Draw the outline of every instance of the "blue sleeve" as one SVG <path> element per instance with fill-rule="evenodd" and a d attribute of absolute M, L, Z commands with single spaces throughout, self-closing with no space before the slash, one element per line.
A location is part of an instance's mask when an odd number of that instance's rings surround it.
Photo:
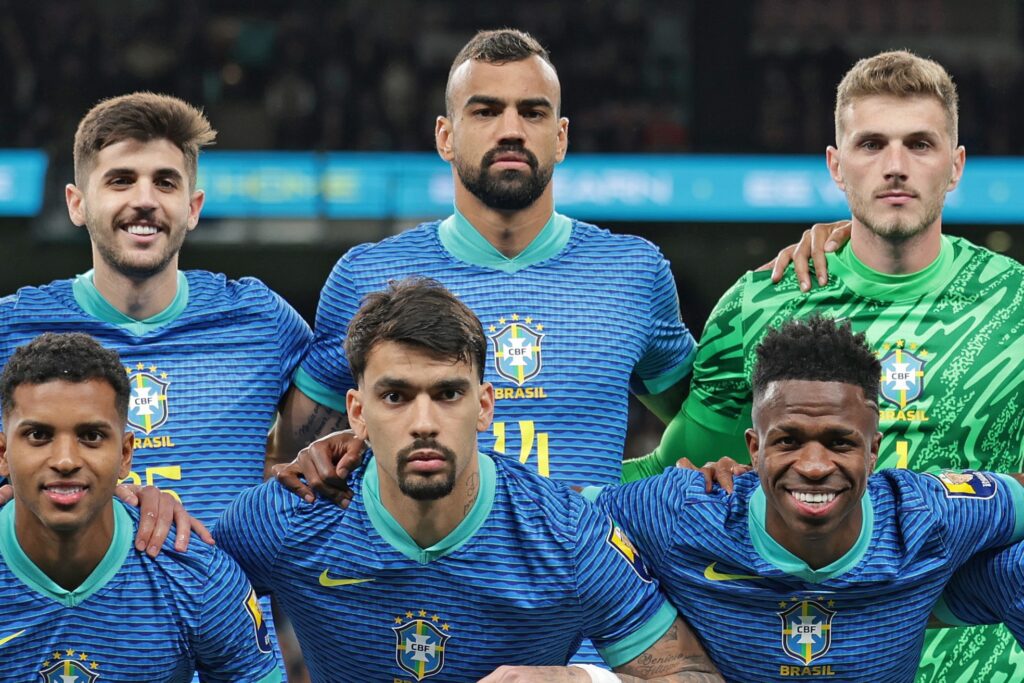
<path fill-rule="evenodd" d="M 301 505 L 309 505 L 300 498 L 288 492 L 275 481 L 271 480 L 259 486 L 248 489 L 239 494 L 224 511 L 214 528 L 214 535 L 218 546 L 235 560 L 258 592 L 263 594 L 273 592 L 276 575 L 275 565 L 278 554 L 288 536 L 295 510 Z"/>
<path fill-rule="evenodd" d="M 580 603 L 584 610 L 583 634 L 592 640 L 606 662 L 613 667 L 620 666 L 634 659 L 654 644 L 669 628 L 677 616 L 676 610 L 659 591 L 656 583 L 648 572 L 640 554 L 620 528 L 588 502 L 580 501 L 584 508 L 580 520 L 576 545 L 575 565 Z"/>
<path fill-rule="evenodd" d="M 690 374 L 696 353 L 696 343 L 691 333 L 681 319 L 678 295 L 674 279 L 669 264 L 652 245 L 657 257 L 656 272 L 649 295 L 649 309 L 647 313 L 647 344 L 643 355 L 635 367 L 632 385 L 636 394 L 656 394 L 665 391 Z"/>
<path fill-rule="evenodd" d="M 960 564 L 977 552 L 1024 540 L 1024 488 L 1014 479 L 1005 475 L 968 470 L 962 471 L 947 471 L 920 474 L 924 494 L 929 505 L 940 514 L 946 529 L 946 544 L 951 553 L 951 560 Z"/>
<path fill-rule="evenodd" d="M 946 623 L 954 626 L 1005 623 L 1019 644 L 1024 645 L 1024 543 L 1015 543 L 1007 548 L 978 554 L 956 572 L 948 585 L 942 598 L 934 609 L 935 616 Z"/>
<path fill-rule="evenodd" d="M 672 547 L 674 538 L 681 532 L 682 522 L 681 515 L 676 512 L 683 497 L 683 490 L 686 482 L 679 480 L 690 474 L 700 474 L 672 468 L 658 475 L 620 486 L 603 487 L 595 498 L 596 504 L 621 526 L 656 570 L 663 551 Z"/>
<path fill-rule="evenodd" d="M 204 589 L 198 624 L 191 635 L 197 670 L 204 682 L 221 683 L 247 682 L 256 683 L 276 683 L 282 679 L 277 665 L 272 642 L 255 593 L 237 564 L 223 552 L 214 548 L 213 559 L 210 564 Z"/>
<path fill-rule="evenodd" d="M 343 345 L 349 323 L 361 304 L 350 272 L 351 260 L 357 252 L 358 246 L 340 259 L 332 270 L 321 292 L 311 346 L 294 379 L 295 385 L 310 398 L 321 404 L 340 412 L 345 412 L 345 394 L 355 383 L 350 373 Z"/>
<path fill-rule="evenodd" d="M 309 348 L 313 335 L 309 327 L 295 309 L 276 293 L 270 292 L 274 299 L 276 311 L 276 326 L 279 332 L 280 346 L 280 395 L 284 395 L 291 383 L 296 370 Z"/>

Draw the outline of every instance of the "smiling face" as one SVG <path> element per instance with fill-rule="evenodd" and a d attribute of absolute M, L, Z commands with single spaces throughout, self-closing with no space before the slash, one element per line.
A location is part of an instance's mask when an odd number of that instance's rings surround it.
<path fill-rule="evenodd" d="M 17 504 L 16 523 L 19 539 L 24 545 L 27 538 L 45 542 L 52 534 L 89 536 L 106 523 L 112 524 L 111 502 L 117 481 L 129 473 L 132 450 L 132 435 L 124 433 L 124 421 L 117 408 L 115 389 L 105 380 L 94 379 L 82 382 L 54 380 L 38 384 L 20 384 L 13 391 L 13 409 L 4 414 L 4 433 L 0 435 L 0 473 L 10 478 Z"/>
<path fill-rule="evenodd" d="M 927 96 L 898 97 L 887 95 L 873 95 L 854 99 L 841 113 L 841 136 L 836 147 L 828 147 L 827 160 L 831 174 L 838 187 L 846 193 L 851 212 L 856 221 L 881 237 L 898 240 L 910 238 L 930 229 L 938 230 L 946 193 L 956 188 L 962 174 L 965 157 L 964 147 L 954 147 L 946 111 L 938 98 Z"/>
<path fill-rule="evenodd" d="M 204 199 L 203 191 L 191 191 L 184 153 L 167 139 L 156 139 L 145 142 L 133 139 L 126 139 L 104 147 L 96 154 L 84 187 L 66 186 L 66 198 L 70 216 L 75 225 L 87 227 L 93 247 L 93 262 L 96 269 L 109 268 L 124 276 L 136 279 L 148 278 L 170 267 L 177 268 L 177 257 L 187 233 L 196 227 Z"/>
<path fill-rule="evenodd" d="M 567 146 L 568 119 L 559 116 L 560 86 L 554 69 L 538 56 L 497 65 L 472 59 L 461 64 L 452 74 L 448 96 L 449 108 L 448 116 L 438 118 L 435 134 L 438 153 L 454 166 L 457 184 L 464 188 L 489 208 L 510 211 L 525 209 L 550 190 L 549 185 L 555 165 L 564 159 Z"/>
<path fill-rule="evenodd" d="M 836 559 L 852 547 L 861 530 L 861 499 L 866 489 L 867 479 L 874 466 L 880 441 L 877 406 L 865 398 L 863 389 L 852 384 L 803 380 L 784 380 L 771 383 L 755 402 L 753 414 L 754 428 L 746 432 L 748 448 L 766 497 L 766 530 L 780 544 L 813 566 L 823 566 Z"/>
<path fill-rule="evenodd" d="M 493 389 L 489 383 L 481 383 L 478 369 L 471 363 L 435 357 L 418 348 L 391 341 L 381 341 L 370 350 L 365 369 L 359 380 L 359 388 L 348 391 L 347 406 L 353 429 L 371 444 L 380 475 L 381 497 L 385 500 L 397 489 L 403 496 L 416 500 L 436 500 L 447 496 L 466 479 L 467 472 L 475 471 L 477 447 L 476 434 L 487 429 L 493 415 Z"/>

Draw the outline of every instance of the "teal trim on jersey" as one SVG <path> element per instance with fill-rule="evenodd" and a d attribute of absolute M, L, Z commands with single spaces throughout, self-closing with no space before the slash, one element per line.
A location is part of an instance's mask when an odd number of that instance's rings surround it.
<path fill-rule="evenodd" d="M 344 395 L 340 395 L 322 385 L 299 365 L 292 377 L 292 383 L 310 399 L 335 411 L 346 413 L 346 399 Z"/>
<path fill-rule="evenodd" d="M 668 390 L 685 378 L 691 374 L 696 356 L 696 346 L 693 346 L 690 353 L 685 360 L 674 368 L 656 378 L 648 379 L 642 379 L 643 384 L 649 395 L 659 394 Z"/>
<path fill-rule="evenodd" d="M 961 620 L 950 608 L 942 595 L 932 609 L 932 616 L 940 621 L 944 624 L 951 626 L 969 626 L 974 624 Z"/>
<path fill-rule="evenodd" d="M 1012 537 L 1007 543 L 1014 543 L 1024 540 L 1024 486 L 1013 477 L 1003 474 L 994 474 L 995 477 L 1003 482 L 1007 487 L 1012 499 L 1015 513 L 1015 524 Z"/>
<path fill-rule="evenodd" d="M 494 462 L 483 454 L 477 453 L 480 481 L 480 488 L 476 500 L 466 517 L 442 540 L 427 548 L 421 548 L 395 519 L 380 500 L 379 479 L 376 463 L 371 460 L 367 467 L 362 483 L 363 497 L 368 516 L 374 527 L 386 542 L 408 558 L 421 564 L 425 564 L 454 552 L 471 538 L 487 519 L 493 506 L 496 484 L 496 468 Z"/>
<path fill-rule="evenodd" d="M 613 668 L 628 663 L 646 651 L 666 633 L 676 619 L 677 611 L 666 599 L 662 605 L 643 626 L 624 638 L 603 648 L 597 648 L 602 657 L 609 666 Z"/>
<path fill-rule="evenodd" d="M 951 267 L 954 259 L 953 246 L 947 236 L 942 236 L 939 255 L 930 265 L 915 273 L 896 275 L 883 273 L 870 268 L 857 258 L 852 247 L 847 245 L 834 255 L 828 257 L 828 265 L 831 272 L 840 277 L 844 284 L 859 295 L 872 299 L 888 302 L 912 300 L 929 293 L 941 290 L 957 274 Z"/>
<path fill-rule="evenodd" d="M 756 551 L 763 559 L 787 573 L 812 583 L 818 583 L 838 577 L 855 567 L 867 551 L 872 533 L 874 518 L 873 507 L 866 490 L 861 500 L 862 516 L 862 526 L 858 538 L 849 551 L 832 563 L 818 570 L 811 569 L 805 562 L 783 547 L 769 535 L 765 528 L 766 506 L 766 496 L 759 485 L 750 498 L 748 517 L 748 526 L 752 543 Z"/>
<path fill-rule="evenodd" d="M 85 312 L 94 317 L 125 329 L 134 335 L 141 336 L 153 330 L 171 323 L 180 316 L 188 304 L 189 294 L 188 280 L 183 272 L 177 271 L 177 291 L 170 305 L 162 311 L 146 319 L 138 320 L 124 314 L 108 302 L 96 288 L 93 277 L 95 272 L 91 270 L 76 277 L 72 284 L 73 293 L 77 303 Z"/>
<path fill-rule="evenodd" d="M 11 502 L 0 509 L 0 554 L 15 575 L 30 588 L 44 596 L 60 603 L 67 607 L 74 607 L 83 602 L 106 585 L 119 570 L 132 547 L 134 524 L 120 502 L 116 500 L 113 504 L 114 516 L 114 527 L 110 546 L 98 565 L 79 587 L 72 591 L 68 591 L 57 584 L 38 567 L 24 552 L 17 540 L 15 529 L 15 503 Z"/>
<path fill-rule="evenodd" d="M 456 208 L 454 214 L 440 223 L 438 230 L 439 239 L 446 250 L 458 259 L 468 263 L 509 273 L 514 273 L 527 267 L 549 259 L 558 254 L 568 242 L 572 231 L 572 220 L 554 211 L 533 241 L 519 254 L 512 258 L 508 258 L 494 247 Z"/>
<path fill-rule="evenodd" d="M 596 503 L 598 497 L 605 488 L 601 486 L 587 486 L 582 489 L 581 494 L 585 499 L 593 503 Z"/>

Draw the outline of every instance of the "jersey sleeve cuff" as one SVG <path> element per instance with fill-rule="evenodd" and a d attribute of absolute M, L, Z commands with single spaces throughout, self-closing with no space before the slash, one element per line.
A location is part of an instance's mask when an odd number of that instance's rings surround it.
<path fill-rule="evenodd" d="M 1011 497 L 1014 510 L 1015 521 L 1012 538 L 1007 543 L 1013 543 L 1024 540 L 1024 487 L 1015 478 L 1002 474 L 993 474 L 1006 485 Z"/>
<path fill-rule="evenodd" d="M 666 633 L 676 619 L 677 611 L 666 599 L 661 606 L 643 626 L 628 636 L 608 646 L 597 649 L 606 662 L 612 668 L 623 665 L 636 658 L 649 648 Z"/>
<path fill-rule="evenodd" d="M 943 595 L 932 608 L 932 615 L 938 620 L 944 624 L 957 627 L 962 626 L 968 626 L 975 625 L 970 622 L 965 621 L 959 618 L 949 607 Z"/>
<path fill-rule="evenodd" d="M 304 369 L 304 368 L 298 367 L 295 372 L 292 379 L 292 383 L 307 396 L 318 403 L 341 413 L 346 413 L 346 403 L 345 396 L 332 391 L 316 380 Z"/>
<path fill-rule="evenodd" d="M 587 486 L 582 489 L 581 494 L 584 498 L 592 503 L 596 503 L 597 498 L 601 493 L 604 487 L 598 486 Z"/>
<path fill-rule="evenodd" d="M 655 378 L 647 379 L 641 378 L 642 386 L 646 394 L 659 394 L 669 389 L 691 374 L 696 355 L 696 349 L 692 346 L 686 358 L 678 365 L 670 370 Z"/>

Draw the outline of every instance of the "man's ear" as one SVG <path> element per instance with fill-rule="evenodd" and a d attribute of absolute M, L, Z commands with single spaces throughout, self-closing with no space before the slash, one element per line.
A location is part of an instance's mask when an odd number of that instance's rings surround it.
<path fill-rule="evenodd" d="M 490 382 L 483 382 L 481 386 L 480 403 L 480 411 L 478 416 L 477 431 L 481 433 L 485 432 L 489 427 L 492 421 L 493 417 L 495 401 L 495 394 L 493 386 Z"/>
<path fill-rule="evenodd" d="M 10 469 L 7 457 L 6 438 L 6 434 L 0 431 L 0 476 L 7 477 L 10 475 Z"/>
<path fill-rule="evenodd" d="M 838 149 L 833 146 L 828 146 L 826 150 L 826 161 L 829 173 L 833 181 L 840 190 L 845 192 L 845 182 L 840 167 L 840 157 Z"/>
<path fill-rule="evenodd" d="M 451 120 L 444 116 L 438 116 L 435 125 L 435 142 L 436 150 L 443 160 L 450 162 L 454 158 L 453 149 L 453 137 Z"/>
<path fill-rule="evenodd" d="M 84 203 L 84 196 L 83 191 L 74 184 L 70 183 L 65 186 L 65 195 L 69 216 L 72 223 L 76 226 L 81 227 L 86 224 L 86 213 Z"/>
<path fill-rule="evenodd" d="M 123 434 L 122 455 L 122 460 L 120 466 L 118 475 L 119 479 L 123 479 L 129 475 L 131 471 L 131 466 L 134 444 L 134 432 L 128 431 Z"/>
<path fill-rule="evenodd" d="M 754 469 L 757 469 L 759 464 L 760 448 L 759 436 L 755 429 L 751 428 L 745 431 L 745 438 L 751 463 Z"/>
<path fill-rule="evenodd" d="M 358 389 L 348 389 L 346 396 L 346 409 L 350 426 L 353 431 L 359 438 L 368 439 L 368 432 L 365 420 L 362 412 L 363 408 L 362 398 Z"/>
<path fill-rule="evenodd" d="M 873 472 L 877 462 L 878 455 L 880 451 L 880 446 L 882 435 L 880 432 L 876 432 L 872 440 L 868 463 L 867 472 L 869 475 Z"/>

